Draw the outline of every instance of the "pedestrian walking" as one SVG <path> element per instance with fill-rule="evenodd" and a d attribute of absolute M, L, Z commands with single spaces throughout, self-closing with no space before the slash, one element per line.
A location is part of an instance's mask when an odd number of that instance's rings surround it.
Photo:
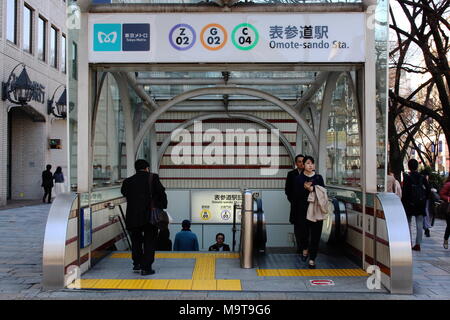
<path fill-rule="evenodd" d="M 395 177 L 392 171 L 389 169 L 387 177 L 387 192 L 395 193 L 401 200 L 402 197 L 402 191 L 401 186 L 399 182 Z M 388 167 L 390 168 L 389 164 Z"/>
<path fill-rule="evenodd" d="M 302 172 L 304 168 L 303 161 L 304 155 L 300 154 L 295 157 L 295 164 L 296 168 L 288 172 L 285 185 L 285 193 L 287 198 L 291 205 L 290 210 L 289 222 L 294 225 L 294 232 L 296 240 L 297 246 L 297 253 L 301 255 L 300 242 L 300 224 L 296 223 L 294 218 L 295 214 L 295 205 L 294 201 L 295 195 L 295 180 L 298 175 Z"/>
<path fill-rule="evenodd" d="M 55 193 L 57 195 L 65 192 L 64 183 L 64 176 L 62 172 L 62 168 L 59 166 L 58 166 L 54 174 L 53 174 Z"/>
<path fill-rule="evenodd" d="M 426 200 L 425 210 L 425 214 L 423 224 L 424 233 L 426 237 L 431 237 L 430 232 L 430 228 L 432 228 L 431 221 L 431 211 L 434 205 L 433 200 L 433 196 L 430 187 L 430 192 Z M 430 171 L 426 169 L 421 172 L 421 173 L 425 178 L 429 185 L 429 183 Z"/>
<path fill-rule="evenodd" d="M 313 270 L 316 266 L 315 261 L 317 256 L 323 221 L 323 216 L 319 219 L 307 220 L 309 203 L 308 199 L 311 193 L 315 192 L 317 197 L 319 186 L 323 188 L 320 193 L 321 195 L 321 200 L 323 200 L 324 181 L 321 175 L 315 173 L 314 159 L 309 156 L 305 156 L 303 159 L 304 170 L 295 178 L 295 191 L 294 204 L 295 208 L 294 221 L 294 225 L 297 225 L 300 239 L 299 239 L 302 261 L 306 261 L 309 256 L 308 266 Z"/>
<path fill-rule="evenodd" d="M 450 234 L 450 175 L 449 175 L 439 193 L 440 197 L 440 198 L 443 202 L 444 210 L 447 224 L 444 236 L 444 241 L 443 245 L 445 249 L 448 249 L 448 241 Z"/>
<path fill-rule="evenodd" d="M 199 251 L 199 246 L 197 237 L 195 233 L 194 233 L 190 230 L 191 222 L 188 220 L 183 220 L 182 225 L 182 230 L 176 234 L 174 242 L 174 245 L 173 250 L 176 251 Z"/>
<path fill-rule="evenodd" d="M 423 231 L 423 221 L 426 214 L 426 201 L 429 197 L 430 189 L 426 178 L 418 172 L 418 162 L 414 159 L 408 160 L 408 167 L 410 171 L 410 175 L 405 175 L 404 180 L 402 194 L 402 201 L 407 217 L 410 230 L 411 240 L 412 242 L 412 235 L 411 231 L 412 217 L 415 217 L 416 227 L 416 235 L 415 244 L 412 248 L 412 250 L 419 251 L 421 250 L 420 244 L 421 246 Z"/>
<path fill-rule="evenodd" d="M 152 268 L 154 260 L 155 251 L 157 244 L 158 226 L 153 224 L 152 213 L 156 210 L 162 210 L 167 208 L 167 197 L 164 186 L 161 183 L 158 175 L 150 172 L 149 168 L 150 166 L 146 160 L 140 159 L 135 162 L 136 174 L 124 180 L 121 191 L 127 200 L 126 221 L 126 227 L 130 234 L 132 249 L 133 271 L 140 272 L 144 276 L 156 273 Z"/>
<path fill-rule="evenodd" d="M 41 185 L 44 189 L 43 203 L 47 202 L 45 201 L 46 197 L 48 197 L 47 203 L 51 203 L 52 191 L 53 185 L 54 187 L 53 180 L 53 175 L 51 171 L 52 166 L 48 164 L 46 167 L 46 170 L 42 172 L 42 183 Z"/>

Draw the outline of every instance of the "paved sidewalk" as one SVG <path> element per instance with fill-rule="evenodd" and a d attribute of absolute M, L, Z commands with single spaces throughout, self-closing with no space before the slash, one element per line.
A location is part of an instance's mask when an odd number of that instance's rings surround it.
<path fill-rule="evenodd" d="M 48 299 L 53 300 L 66 299 L 73 300 L 96 299 L 107 300 L 111 299 L 130 300 L 187 300 L 191 299 L 200 300 L 225 299 L 236 300 L 287 300 L 296 299 L 313 300 L 328 299 L 351 300 L 414 300 L 418 299 L 431 300 L 450 300 L 450 250 L 445 250 L 442 246 L 442 241 L 445 228 L 445 221 L 437 220 L 435 225 L 431 231 L 431 238 L 423 238 L 422 251 L 418 252 L 413 251 L 414 267 L 414 295 L 394 295 L 378 293 L 304 292 L 225 292 L 191 291 L 157 291 L 101 290 L 73 290 L 69 289 L 54 291 L 43 291 L 41 287 L 42 271 L 42 247 L 45 229 L 45 225 L 50 205 L 44 204 L 40 205 L 13 209 L 0 210 L 0 300 L 9 299 L 21 300 L 26 299 Z"/>

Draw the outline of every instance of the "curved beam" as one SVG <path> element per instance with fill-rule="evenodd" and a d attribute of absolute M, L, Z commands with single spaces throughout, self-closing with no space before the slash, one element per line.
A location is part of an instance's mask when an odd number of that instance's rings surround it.
<path fill-rule="evenodd" d="M 204 114 L 188 120 L 176 128 L 171 131 L 174 132 L 181 129 L 184 129 L 194 124 L 195 121 L 201 121 L 209 119 L 220 118 L 228 118 L 243 119 L 252 121 L 261 125 L 268 129 L 277 129 L 275 126 L 265 120 L 255 116 L 247 114 L 241 113 L 216 113 L 212 114 Z M 163 156 L 169 146 L 171 141 L 171 134 L 165 138 L 158 151 L 158 170 Z M 291 145 L 287 139 L 284 135 L 280 133 L 280 140 L 287 150 L 291 158 L 292 162 L 294 162 L 295 156 L 295 152 Z"/>
<path fill-rule="evenodd" d="M 321 114 L 319 134 L 319 147 L 320 149 L 318 165 L 319 163 L 319 172 L 325 179 L 326 175 L 326 160 L 327 156 L 326 154 L 327 150 L 326 148 L 327 140 L 328 122 L 331 109 L 332 94 L 336 87 L 337 81 L 341 73 L 333 72 L 329 74 L 327 79 L 322 102 Z"/>
<path fill-rule="evenodd" d="M 130 176 L 134 174 L 134 165 L 135 157 L 127 156 L 135 154 L 134 145 L 134 134 L 133 123 L 131 115 L 131 105 L 130 96 L 128 88 L 128 82 L 126 78 L 119 73 L 113 73 L 115 79 L 118 86 L 120 99 L 123 107 L 124 122 L 125 128 L 126 153 L 127 155 L 126 160 L 127 170 L 127 176 Z M 119 165 L 122 165 L 121 161 L 119 161 Z"/>
<path fill-rule="evenodd" d="M 308 124 L 293 107 L 282 100 L 265 92 L 255 89 L 236 87 L 228 87 L 218 87 L 195 89 L 184 93 L 174 97 L 152 113 L 146 121 L 135 139 L 135 152 L 138 149 L 143 140 L 146 133 L 155 123 L 159 116 L 175 105 L 181 102 L 194 97 L 205 95 L 217 94 L 222 95 L 226 94 L 230 95 L 237 94 L 253 96 L 269 101 L 278 106 L 285 111 L 297 121 L 305 132 L 313 148 L 315 154 L 318 155 L 318 141 L 313 131 Z"/>

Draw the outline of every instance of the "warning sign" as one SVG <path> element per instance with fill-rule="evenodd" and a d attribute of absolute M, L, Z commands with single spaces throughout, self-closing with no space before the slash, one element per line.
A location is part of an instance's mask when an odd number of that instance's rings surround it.
<path fill-rule="evenodd" d="M 325 280 L 310 280 L 311 287 L 312 286 L 334 286 L 334 281 L 332 280 L 328 280 L 329 279 Z"/>

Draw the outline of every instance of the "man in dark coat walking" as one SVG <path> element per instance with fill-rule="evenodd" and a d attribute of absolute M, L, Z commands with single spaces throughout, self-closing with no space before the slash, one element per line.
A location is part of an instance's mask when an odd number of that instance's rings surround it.
<path fill-rule="evenodd" d="M 294 219 L 295 215 L 295 204 L 294 200 L 295 192 L 295 180 L 298 175 L 302 172 L 304 168 L 303 161 L 304 155 L 300 154 L 295 157 L 295 162 L 296 168 L 288 173 L 285 186 L 285 193 L 291 205 L 289 221 L 292 224 L 294 224 L 294 231 L 298 248 L 296 252 L 301 253 L 299 246 L 300 242 L 300 238 L 299 227 L 295 223 Z"/>
<path fill-rule="evenodd" d="M 426 199 L 428 199 L 430 194 L 430 188 L 426 178 L 418 172 L 418 161 L 414 159 L 408 160 L 408 167 L 410 171 L 410 174 L 404 176 L 402 195 L 402 201 L 407 217 L 409 227 L 411 230 L 412 216 L 415 216 L 416 228 L 416 240 L 415 244 L 411 250 L 420 251 L 421 249 L 420 245 L 422 240 L 423 226 L 423 220 L 426 213 L 425 206 L 426 208 Z"/>
<path fill-rule="evenodd" d="M 48 195 L 48 203 L 51 203 L 51 199 L 52 189 L 54 185 L 53 182 L 53 175 L 51 171 L 52 166 L 48 164 L 46 167 L 46 170 L 42 172 L 42 183 L 41 185 L 44 189 L 44 195 L 43 200 L 44 204 L 46 202 L 45 200 Z"/>
<path fill-rule="evenodd" d="M 141 270 L 141 275 L 148 275 L 156 273 L 151 267 L 154 261 L 155 250 L 157 245 L 158 227 L 150 223 L 150 214 L 151 208 L 167 209 L 167 197 L 164 186 L 161 183 L 158 175 L 149 172 L 149 163 L 143 159 L 139 159 L 135 163 L 136 174 L 124 180 L 122 185 L 121 192 L 127 199 L 126 221 L 126 227 L 130 234 L 132 245 L 132 250 L 133 270 L 137 271 Z"/>

